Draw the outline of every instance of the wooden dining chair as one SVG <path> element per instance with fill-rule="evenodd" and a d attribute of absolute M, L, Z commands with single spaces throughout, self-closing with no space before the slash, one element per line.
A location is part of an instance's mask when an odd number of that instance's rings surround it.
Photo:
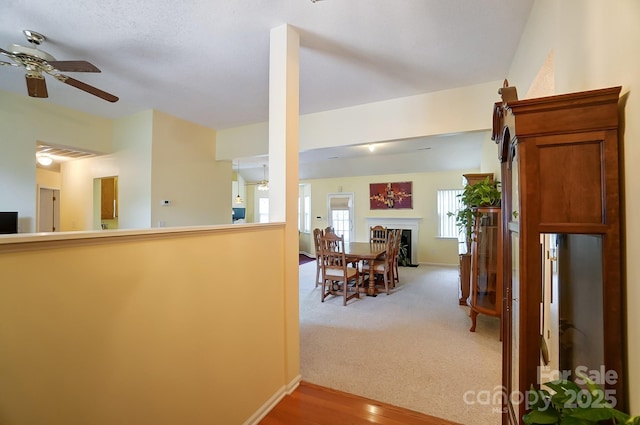
<path fill-rule="evenodd" d="M 320 240 L 322 236 L 322 230 L 316 227 L 313 232 L 313 237 L 315 253 L 316 263 L 317 268 L 316 273 L 316 277 L 315 286 L 317 287 L 321 282 L 320 278 L 321 270 L 321 261 L 320 244 Z"/>
<path fill-rule="evenodd" d="M 385 243 L 385 255 L 380 258 L 361 264 L 361 274 L 365 277 L 370 275 L 370 271 L 373 270 L 374 278 L 381 277 L 384 284 L 386 294 L 389 295 L 390 291 L 390 287 L 394 286 L 393 275 L 393 259 L 394 257 L 393 252 L 396 236 L 395 230 L 388 233 Z"/>
<path fill-rule="evenodd" d="M 386 243 L 387 239 L 387 228 L 381 225 L 378 225 L 370 227 L 370 231 L 369 242 L 372 243 Z"/>
<path fill-rule="evenodd" d="M 398 284 L 399 282 L 398 259 L 399 258 L 401 239 L 402 241 L 402 229 L 395 229 L 394 244 L 392 256 L 393 266 L 393 287 L 395 287 L 397 282 Z"/>
<path fill-rule="evenodd" d="M 334 227 L 330 226 L 328 226 L 323 230 L 323 234 L 334 233 L 335 233 L 335 231 Z"/>
<path fill-rule="evenodd" d="M 359 298 L 360 287 L 362 283 L 358 269 L 353 267 L 348 267 L 349 261 L 345 254 L 344 247 L 344 238 L 333 233 L 327 233 L 320 238 L 321 267 L 322 275 L 322 282 L 321 301 L 323 302 L 328 295 L 343 295 L 343 305 L 347 306 L 347 301 L 353 298 Z"/>

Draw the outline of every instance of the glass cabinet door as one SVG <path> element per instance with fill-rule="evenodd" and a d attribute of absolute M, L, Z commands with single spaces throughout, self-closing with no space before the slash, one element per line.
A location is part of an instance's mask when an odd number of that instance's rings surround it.
<path fill-rule="evenodd" d="M 503 337 L 504 341 L 503 354 L 503 382 L 507 399 L 505 401 L 504 422 L 513 425 L 519 424 L 522 411 L 523 396 L 520 392 L 519 370 L 520 364 L 520 340 L 519 335 L 521 307 L 520 300 L 520 255 L 519 214 L 520 209 L 518 148 L 516 140 L 511 146 L 503 190 L 507 190 L 509 202 L 502 207 L 506 209 L 504 218 L 507 223 L 507 236 L 506 240 L 508 256 L 505 272 L 504 309 Z"/>
<path fill-rule="evenodd" d="M 496 304 L 499 299 L 497 292 L 497 268 L 498 246 L 498 231 L 500 216 L 500 209 L 483 210 L 479 209 L 476 219 L 477 225 L 477 231 L 475 235 L 475 253 L 477 257 L 476 264 L 476 274 L 474 284 L 474 307 L 480 310 L 490 312 L 496 311 Z"/>
<path fill-rule="evenodd" d="M 476 215 L 474 219 L 474 233 L 472 237 L 472 266 L 471 293 L 469 306 L 471 310 L 470 315 L 472 322 L 470 331 L 475 331 L 477 315 L 483 314 L 497 317 L 501 316 L 503 295 L 502 290 L 502 242 L 501 207 L 480 207 L 475 210 Z"/>

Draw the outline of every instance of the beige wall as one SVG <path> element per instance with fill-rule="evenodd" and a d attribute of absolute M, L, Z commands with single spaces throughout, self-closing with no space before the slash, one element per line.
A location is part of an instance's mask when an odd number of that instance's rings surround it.
<path fill-rule="evenodd" d="M 40 168 L 36 168 L 36 182 L 39 187 L 47 188 L 52 189 L 60 189 L 61 185 L 61 177 L 60 172 L 48 170 Z"/>
<path fill-rule="evenodd" d="M 59 145 L 85 148 L 101 152 L 110 152 L 113 133 L 111 120 L 94 116 L 67 108 L 55 106 L 51 103 L 21 95 L 0 91 L 0 128 L 9 129 L 0 140 L 0 181 L 8 183 L 0 185 L 0 210 L 18 211 L 20 219 L 20 232 L 34 232 L 36 220 L 36 183 L 35 150 L 37 141 Z"/>
<path fill-rule="evenodd" d="M 209 129 L 154 110 L 153 115 L 151 178 L 151 227 L 159 227 L 160 221 L 166 226 L 184 226 L 210 224 L 231 224 L 231 187 L 230 183 L 232 176 L 230 161 L 217 161 L 215 156 L 216 136 L 215 130 Z M 160 206 L 161 199 L 171 201 L 171 206 Z"/>
<path fill-rule="evenodd" d="M 16 246 L 0 244 L 0 324 L 0 377 L 0 421 L 4 424 L 175 424 L 242 424 L 275 394 L 281 393 L 286 385 L 284 303 L 286 286 L 283 273 L 284 225 L 246 226 L 228 230 L 223 228 L 182 233 L 177 236 L 158 234 L 147 237 L 103 237 L 85 244 L 81 241 L 63 241 L 47 246 L 32 242 L 38 249 L 21 252 L 6 252 Z M 268 256 L 250 254 L 269 252 Z"/>
<path fill-rule="evenodd" d="M 462 177 L 464 173 L 478 172 L 480 170 L 461 170 L 449 172 L 403 174 L 375 176 L 366 176 L 326 179 L 306 180 L 300 182 L 310 184 L 311 188 L 312 209 L 311 216 L 311 228 L 324 228 L 328 225 L 327 216 L 327 193 L 341 192 L 354 192 L 355 230 L 355 237 L 357 241 L 367 241 L 369 236 L 366 217 L 422 218 L 419 224 L 418 263 L 425 263 L 455 265 L 459 264 L 458 255 L 458 244 L 456 239 L 442 239 L 437 237 L 438 226 L 437 217 L 436 191 L 440 189 L 462 189 Z M 413 181 L 413 209 L 385 210 L 371 210 L 369 202 L 369 183 L 397 182 Z M 313 246 L 306 246 L 304 251 L 314 253 Z M 300 240 L 313 241 L 310 237 L 301 237 Z M 315 218 L 321 216 L 321 221 Z"/>
<path fill-rule="evenodd" d="M 520 42 L 517 54 L 509 72 L 509 82 L 517 87 L 521 95 L 527 92 L 537 73 L 548 61 L 549 53 L 553 53 L 554 86 L 557 94 L 622 85 L 621 104 L 621 130 L 624 171 L 625 238 L 626 252 L 626 284 L 629 397 L 632 413 L 640 415 L 640 317 L 640 311 L 637 307 L 640 297 L 640 264 L 636 259 L 640 254 L 640 221 L 634 220 L 640 207 L 640 171 L 636 165 L 640 160 L 640 120 L 634 119 L 640 116 L 640 95 L 636 92 L 640 84 L 640 56 L 637 49 L 640 44 L 640 27 L 637 22 L 640 15 L 640 3 L 636 0 L 618 0 L 614 2 L 605 2 L 598 0 L 537 0 L 532 10 L 526 31 Z"/>
<path fill-rule="evenodd" d="M 93 179 L 109 176 L 119 176 L 119 227 L 128 229 L 155 227 L 162 221 L 167 226 L 230 223 L 231 166 L 227 161 L 215 161 L 216 131 L 154 111 L 143 111 L 115 121 L 96 117 L 74 110 L 55 106 L 29 97 L 0 92 L 0 125 L 14 129 L 0 141 L 3 154 L 0 158 L 0 179 L 11 184 L 0 185 L 0 210 L 17 210 L 20 214 L 20 232 L 35 232 L 36 210 L 36 185 L 48 177 L 42 169 L 36 177 L 35 150 L 37 141 L 88 150 L 108 155 L 63 163 L 59 174 L 60 202 L 60 226 L 62 231 L 100 229 L 100 222 L 94 210 Z M 171 207 L 160 207 L 160 199 L 173 200 Z"/>

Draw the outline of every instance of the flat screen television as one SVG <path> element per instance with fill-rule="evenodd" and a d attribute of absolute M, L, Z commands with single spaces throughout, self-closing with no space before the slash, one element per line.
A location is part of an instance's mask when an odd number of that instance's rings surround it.
<path fill-rule="evenodd" d="M 244 208 L 233 208 L 233 213 L 232 217 L 234 221 L 237 220 L 241 219 L 245 219 L 246 209 Z"/>
<path fill-rule="evenodd" d="M 11 234 L 18 233 L 18 212 L 0 212 L 0 234 Z"/>

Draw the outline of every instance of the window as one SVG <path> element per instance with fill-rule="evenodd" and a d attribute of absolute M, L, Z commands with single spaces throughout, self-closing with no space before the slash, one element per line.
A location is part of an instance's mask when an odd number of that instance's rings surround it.
<path fill-rule="evenodd" d="M 258 208 L 258 213 L 259 223 L 268 223 L 269 221 L 269 198 L 267 197 L 260 197 L 262 198 L 257 198 L 259 199 Z"/>
<path fill-rule="evenodd" d="M 311 232 L 311 198 L 309 195 L 305 195 L 304 200 L 304 210 L 303 231 L 309 233 Z"/>
<path fill-rule="evenodd" d="M 350 217 L 349 210 L 331 210 L 331 222 L 336 234 L 339 235 L 343 235 L 346 243 L 350 241 L 349 235 L 350 233 Z"/>
<path fill-rule="evenodd" d="M 455 216 L 449 216 L 450 212 L 455 214 L 461 207 L 459 195 L 464 191 L 460 189 L 455 189 L 451 190 L 437 190 L 438 232 L 438 236 L 442 238 L 459 238 L 460 232 L 456 225 Z"/>
<path fill-rule="evenodd" d="M 307 233 L 311 233 L 311 209 L 310 184 L 299 184 L 298 211 L 298 227 L 300 232 Z"/>

